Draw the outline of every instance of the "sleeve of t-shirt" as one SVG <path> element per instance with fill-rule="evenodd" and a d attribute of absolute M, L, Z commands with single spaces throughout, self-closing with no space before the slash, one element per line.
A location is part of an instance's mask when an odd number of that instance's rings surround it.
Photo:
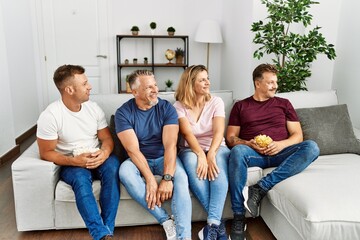
<path fill-rule="evenodd" d="M 220 97 L 216 97 L 214 100 L 214 109 L 215 109 L 214 113 L 214 117 L 225 117 L 225 108 L 223 100 Z"/>
<path fill-rule="evenodd" d="M 173 106 L 175 107 L 178 117 L 178 118 L 182 118 L 186 116 L 185 107 L 178 101 L 176 101 Z"/>
<path fill-rule="evenodd" d="M 286 118 L 288 121 L 292 121 L 297 122 L 299 121 L 297 114 L 293 106 L 290 101 L 287 100 L 286 110 L 287 108 Z"/>
<path fill-rule="evenodd" d="M 115 121 L 115 129 L 116 133 L 118 133 L 129 129 L 133 129 L 130 118 L 131 114 L 130 109 L 127 102 L 124 105 L 117 109 L 114 119 Z"/>
<path fill-rule="evenodd" d="M 240 107 L 241 103 L 240 102 L 236 102 L 233 106 L 231 111 L 229 117 L 228 125 L 231 126 L 240 126 Z"/>
<path fill-rule="evenodd" d="M 97 120 L 98 130 L 100 130 L 106 128 L 108 125 L 106 119 L 105 114 L 104 112 L 96 102 L 92 102 L 93 104 L 93 108 L 94 108 L 97 115 Z"/>
<path fill-rule="evenodd" d="M 165 100 L 166 101 L 165 104 L 164 109 L 165 113 L 164 118 L 164 125 L 167 125 L 174 124 L 178 125 L 178 115 L 176 110 L 174 106 L 169 102 Z"/>
<path fill-rule="evenodd" d="M 54 140 L 58 139 L 58 129 L 57 124 L 55 118 L 52 113 L 48 111 L 45 111 L 41 113 L 37 122 L 37 131 L 36 136 L 41 139 L 48 140 Z"/>

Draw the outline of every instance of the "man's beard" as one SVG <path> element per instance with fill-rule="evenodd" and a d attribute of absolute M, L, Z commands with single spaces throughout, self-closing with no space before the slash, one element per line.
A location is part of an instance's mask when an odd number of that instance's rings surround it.
<path fill-rule="evenodd" d="M 157 101 L 149 101 L 149 105 L 152 107 L 158 104 L 158 99 L 155 100 Z"/>

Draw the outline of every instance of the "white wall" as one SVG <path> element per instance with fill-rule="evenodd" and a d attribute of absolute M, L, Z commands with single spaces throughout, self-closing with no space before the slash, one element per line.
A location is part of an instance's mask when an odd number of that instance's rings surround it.
<path fill-rule="evenodd" d="M 223 58 L 222 73 L 222 89 L 233 89 L 235 98 L 243 98 L 253 94 L 252 71 L 259 63 L 272 63 L 271 56 L 266 56 L 259 60 L 253 58 L 253 52 L 259 47 L 252 43 L 255 34 L 250 31 L 252 23 L 260 20 L 264 20 L 268 14 L 265 6 L 259 1 L 245 1 L 229 0 L 224 3 L 223 24 L 225 25 L 224 30 L 226 44 L 223 45 L 222 60 Z M 312 5 L 310 10 L 314 17 L 312 22 L 313 24 L 312 28 L 317 25 L 322 27 L 321 32 L 329 43 L 335 44 L 336 47 L 337 34 L 341 1 L 335 0 L 321 0 L 319 5 Z M 317 60 L 312 63 L 312 75 L 307 81 L 308 90 L 326 90 L 332 88 L 333 69 L 335 61 L 331 61 L 324 55 L 319 55 Z M 306 31 L 302 26 L 292 25 L 293 31 L 301 33 Z"/>
<path fill-rule="evenodd" d="M 2 47 L 6 49 L 1 52 L 1 78 L 4 83 L 5 88 L 0 90 L 5 92 L 1 96 L 1 103 L 5 103 L 5 109 L 1 111 L 1 128 L 6 127 L 5 132 L 10 133 L 8 135 L 1 132 L 1 146 L 15 146 L 15 138 L 21 135 L 35 125 L 39 114 L 39 104 L 37 88 L 37 82 L 35 69 L 34 48 L 31 15 L 31 9 L 30 2 L 25 0 L 17 1 L 5 0 L 0 1 L 2 19 L 1 26 L 1 37 Z M 1 147 L 0 151 L 0 155 L 5 153 L 11 148 L 7 147 Z"/>
<path fill-rule="evenodd" d="M 13 115 L 11 97 L 10 85 L 8 68 L 7 59 L 7 53 L 4 30 L 3 25 L 3 21 L 2 6 L 0 1 L 0 82 L 1 86 L 0 91 L 0 130 L 1 134 L 0 141 L 0 156 L 8 151 L 15 146 L 15 136 L 13 120 L 14 120 Z"/>
<path fill-rule="evenodd" d="M 357 0 L 343 0 L 341 8 L 337 44 L 337 54 L 338 56 L 335 62 L 333 88 L 338 90 L 337 91 L 340 103 L 346 103 L 348 107 L 353 124 L 358 128 L 360 128 L 360 97 L 359 93 L 360 85 L 360 79 L 358 75 L 360 63 L 360 48 L 358 47 L 360 42 L 360 14 L 357 12 L 360 7 L 360 2 Z"/>
<path fill-rule="evenodd" d="M 187 0 L 179 1 L 175 2 L 166 0 L 148 1 L 140 0 L 126 1 L 110 0 L 111 15 L 110 19 L 111 23 L 110 35 L 113 40 L 113 44 L 111 53 L 113 54 L 110 58 L 112 62 L 112 76 L 116 75 L 116 54 L 115 36 L 121 34 L 131 34 L 130 29 L 133 25 L 137 25 L 140 29 L 139 34 L 150 34 L 150 29 L 149 24 L 153 21 L 157 23 L 156 34 L 160 34 L 167 35 L 167 28 L 172 25 L 176 30 L 175 35 L 189 35 L 189 65 L 196 64 L 201 64 L 206 65 L 206 44 L 194 42 L 194 38 L 198 24 L 203 20 L 208 19 L 212 19 L 217 21 L 221 24 L 223 4 L 221 0 L 199 0 L 195 1 Z M 209 62 L 210 78 L 212 81 L 212 89 L 220 89 L 221 59 L 221 44 L 211 44 L 210 51 L 210 64 Z M 165 88 L 164 81 L 169 78 L 174 81 L 174 89 L 176 88 L 180 75 L 184 69 L 180 68 L 162 68 L 156 68 L 155 71 L 160 90 Z M 131 59 L 135 57 L 141 62 L 145 56 L 150 57 L 150 45 L 141 41 L 132 41 L 124 57 Z M 174 43 L 169 41 L 164 43 L 163 50 L 155 58 L 166 62 L 164 54 L 167 48 L 175 49 L 177 47 L 183 47 L 182 42 Z"/>
<path fill-rule="evenodd" d="M 249 96 L 253 91 L 252 79 L 251 75 L 255 66 L 268 59 L 257 60 L 252 57 L 253 53 L 256 48 L 252 42 L 253 34 L 250 30 L 252 22 L 258 21 L 266 16 L 266 10 L 260 1 L 216 0 L 200 0 L 196 1 L 184 0 L 175 2 L 164 0 L 151 1 L 141 0 L 126 1 L 110 0 L 103 0 L 108 1 L 109 19 L 109 28 L 110 58 L 111 66 L 110 73 L 111 81 L 110 85 L 113 92 L 117 92 L 116 79 L 116 53 L 115 34 L 130 34 L 129 28 L 133 25 L 138 25 L 141 29 L 140 34 L 150 34 L 149 24 L 152 20 L 158 23 L 157 34 L 166 34 L 167 27 L 171 25 L 176 28 L 176 34 L 189 35 L 190 43 L 190 64 L 206 64 L 206 44 L 194 42 L 194 37 L 198 24 L 205 19 L 213 19 L 218 21 L 222 27 L 224 43 L 220 44 L 211 44 L 209 69 L 213 89 L 233 89 L 235 98 L 243 98 Z M 43 97 L 44 92 L 42 84 L 46 71 L 41 69 L 40 50 L 42 46 L 42 36 L 38 36 L 36 19 L 40 16 L 32 16 L 36 4 L 40 0 L 0 0 L 0 78 L 2 87 L 0 91 L 1 109 L 1 119 L 0 156 L 15 146 L 14 139 L 30 128 L 35 124 L 40 111 L 47 105 Z M 360 5 L 356 0 L 321 0 L 319 5 L 314 5 L 311 11 L 314 15 L 313 24 L 321 26 L 321 31 L 330 44 L 334 42 L 338 57 L 335 61 L 331 61 L 322 55 L 312 66 L 313 74 L 307 84 L 309 90 L 324 90 L 334 88 L 338 90 L 340 102 L 348 104 L 351 116 L 355 124 L 360 128 L 359 98 L 356 91 L 359 87 L 359 81 L 355 75 L 357 67 L 360 63 L 360 50 L 356 47 L 360 39 L 359 27 L 360 17 L 357 11 Z M 159 75 L 158 79 L 160 87 L 164 87 L 163 82 L 170 77 L 177 83 L 181 69 L 175 70 L 175 74 L 165 69 L 157 71 Z M 136 46 L 134 55 L 141 59 L 145 53 L 141 44 Z"/>

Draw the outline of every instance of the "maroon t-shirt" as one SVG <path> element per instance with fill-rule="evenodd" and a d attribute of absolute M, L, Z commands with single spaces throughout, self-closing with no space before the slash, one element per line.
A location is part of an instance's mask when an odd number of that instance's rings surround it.
<path fill-rule="evenodd" d="M 296 113 L 290 101 L 286 99 L 278 97 L 274 97 L 262 102 L 255 100 L 252 96 L 235 103 L 231 111 L 228 125 L 233 126 L 240 126 L 240 133 L 239 138 L 246 140 L 249 140 L 260 134 L 264 134 L 270 136 L 273 140 L 278 141 L 283 140 L 288 138 L 289 134 L 287 130 L 286 123 L 288 121 L 299 121 Z"/>

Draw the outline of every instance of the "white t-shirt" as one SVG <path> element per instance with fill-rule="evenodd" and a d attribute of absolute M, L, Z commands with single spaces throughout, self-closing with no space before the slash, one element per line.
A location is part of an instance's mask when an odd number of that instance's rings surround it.
<path fill-rule="evenodd" d="M 100 147 L 100 143 L 97 135 L 97 131 L 107 127 L 107 124 L 103 110 L 95 102 L 89 101 L 83 103 L 80 112 L 72 112 L 64 105 L 61 99 L 50 104 L 41 114 L 37 122 L 37 137 L 46 140 L 54 140 L 59 139 L 56 147 L 56 151 L 69 156 L 75 149 L 84 148 L 93 148 Z"/>
<path fill-rule="evenodd" d="M 206 103 L 197 122 L 193 119 L 191 115 L 190 110 L 186 108 L 183 104 L 177 101 L 173 104 L 176 109 L 178 114 L 178 118 L 183 118 L 183 117 L 187 118 L 191 127 L 192 132 L 197 139 L 200 146 L 203 150 L 208 151 L 211 145 L 213 137 L 213 128 L 212 121 L 214 117 L 225 117 L 224 103 L 222 99 L 216 96 L 212 96 L 210 100 Z M 189 147 L 189 146 L 185 139 L 181 137 L 180 142 L 180 148 L 185 148 Z M 221 146 L 226 146 L 224 137 L 222 140 Z"/>

